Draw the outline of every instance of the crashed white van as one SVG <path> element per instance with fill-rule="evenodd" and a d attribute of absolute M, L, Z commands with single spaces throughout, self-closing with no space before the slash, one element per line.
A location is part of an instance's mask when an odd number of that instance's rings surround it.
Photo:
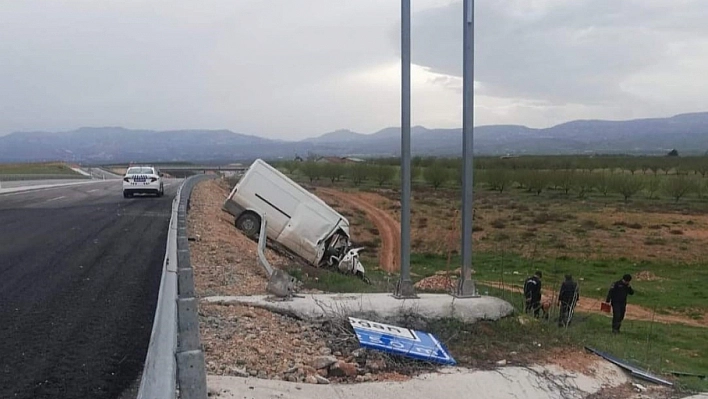
<path fill-rule="evenodd" d="M 267 237 L 277 242 L 317 267 L 333 267 L 344 273 L 354 274 L 365 280 L 364 269 L 359 260 L 358 252 L 363 248 L 352 249 L 351 246 L 348 220 L 329 206 L 322 200 L 309 192 L 263 160 L 257 159 L 246 171 L 227 198 L 222 209 L 234 216 L 235 226 L 251 237 L 256 238 L 260 231 L 262 215 L 265 215 Z"/>

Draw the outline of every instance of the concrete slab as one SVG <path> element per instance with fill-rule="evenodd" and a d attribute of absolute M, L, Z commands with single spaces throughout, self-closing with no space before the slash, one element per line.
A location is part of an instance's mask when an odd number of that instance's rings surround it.
<path fill-rule="evenodd" d="M 253 306 L 295 315 L 304 319 L 316 319 L 337 316 L 349 316 L 373 314 L 383 319 L 394 320 L 405 315 L 417 315 L 426 319 L 445 318 L 454 318 L 467 322 L 474 322 L 480 320 L 496 320 L 513 313 L 513 306 L 502 299 L 486 296 L 462 299 L 444 294 L 419 294 L 419 299 L 396 299 L 391 294 L 381 293 L 374 294 L 319 294 L 307 295 L 303 298 L 295 298 L 291 301 L 274 301 L 266 296 L 208 297 L 201 299 L 205 302 L 227 304 L 240 304 Z"/>
<path fill-rule="evenodd" d="M 369 399 L 373 398 L 400 399 L 457 398 L 494 399 L 516 399 L 521 398 L 536 399 L 559 398 L 557 399 L 582 398 L 597 392 L 604 387 L 614 387 L 628 382 L 628 377 L 618 368 L 605 362 L 595 364 L 593 377 L 578 373 L 568 372 L 556 367 L 535 367 L 531 368 L 509 367 L 491 371 L 478 371 L 456 368 L 447 368 L 439 373 L 422 375 L 405 382 L 375 382 L 369 383 L 320 385 L 260 379 L 223 376 L 208 376 L 207 380 L 210 392 L 217 394 L 219 399 L 264 399 L 277 398 L 300 399 L 327 399 L 334 398 Z"/>

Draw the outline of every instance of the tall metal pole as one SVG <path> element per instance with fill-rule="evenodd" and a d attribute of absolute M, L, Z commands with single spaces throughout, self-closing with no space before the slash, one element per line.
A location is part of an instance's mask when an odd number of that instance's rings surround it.
<path fill-rule="evenodd" d="M 458 283 L 457 289 L 454 295 L 458 297 L 474 297 L 478 296 L 476 289 L 475 282 L 471 279 L 473 227 L 473 146 L 474 100 L 474 0 L 464 0 L 463 37 L 463 172 L 462 203 L 462 275 Z"/>
<path fill-rule="evenodd" d="M 401 274 L 393 295 L 400 299 L 417 297 L 410 277 L 410 211 L 411 189 L 411 146 L 410 142 L 411 128 L 411 39 L 410 25 L 411 13 L 410 0 L 401 0 L 401 75 L 402 79 L 401 90 L 401 230 L 400 263 Z"/>

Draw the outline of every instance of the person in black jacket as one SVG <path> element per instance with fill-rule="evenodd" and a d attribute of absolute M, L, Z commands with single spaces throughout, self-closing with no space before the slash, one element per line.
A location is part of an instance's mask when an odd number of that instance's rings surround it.
<path fill-rule="evenodd" d="M 613 313 L 612 328 L 612 333 L 619 333 L 621 325 L 626 313 L 627 297 L 629 295 L 633 295 L 634 291 L 630 284 L 632 278 L 630 274 L 625 274 L 622 279 L 613 283 L 607 295 L 605 302 L 611 304 Z"/>
<path fill-rule="evenodd" d="M 577 282 L 573 281 L 572 276 L 568 274 L 569 275 L 565 275 L 565 280 L 561 286 L 558 299 L 560 310 L 560 316 L 558 322 L 559 327 L 567 326 L 570 322 L 570 318 L 571 312 L 574 308 L 577 302 L 579 295 Z"/>
<path fill-rule="evenodd" d="M 525 281 L 524 286 L 525 309 L 526 313 L 533 313 L 534 317 L 539 317 L 541 308 L 541 281 L 542 273 L 538 270 L 534 275 L 530 277 Z"/>

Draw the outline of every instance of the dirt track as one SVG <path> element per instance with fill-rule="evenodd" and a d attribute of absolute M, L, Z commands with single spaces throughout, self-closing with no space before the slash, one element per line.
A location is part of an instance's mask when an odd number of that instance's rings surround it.
<path fill-rule="evenodd" d="M 361 210 L 366 214 L 368 219 L 374 224 L 379 232 L 382 244 L 382 247 L 379 253 L 379 262 L 382 269 L 389 272 L 397 272 L 400 268 L 400 224 L 387 212 L 378 208 L 374 205 L 380 198 L 377 194 L 361 192 L 355 193 L 346 192 L 325 188 L 318 188 L 317 190 L 328 194 Z"/>

